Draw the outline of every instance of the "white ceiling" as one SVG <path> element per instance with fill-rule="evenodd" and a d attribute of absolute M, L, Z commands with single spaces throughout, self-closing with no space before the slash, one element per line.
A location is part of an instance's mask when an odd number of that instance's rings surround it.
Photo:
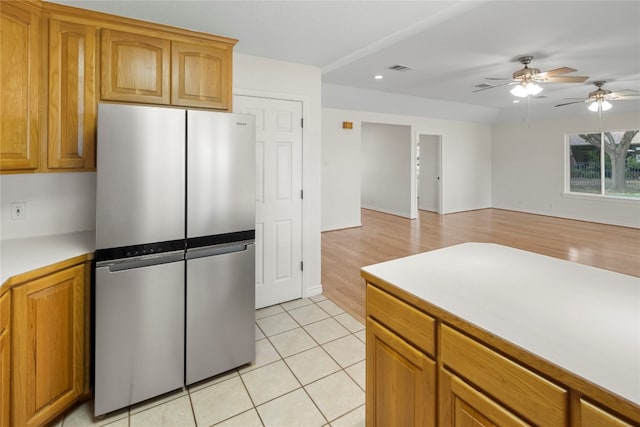
<path fill-rule="evenodd" d="M 574 75 L 590 76 L 584 84 L 543 83 L 545 98 L 531 100 L 530 109 L 545 110 L 548 114 L 586 115 L 586 103 L 553 108 L 567 98 L 583 98 L 594 89 L 592 81 L 607 80 L 605 88 L 614 91 L 625 89 L 640 91 L 640 0 L 536 1 L 375 1 L 290 1 L 94 0 L 55 0 L 55 2 L 236 38 L 235 52 L 321 67 L 323 83 L 354 87 L 494 108 L 497 112 L 517 109 L 507 86 L 474 93 L 475 85 L 486 83 L 485 77 L 511 77 L 512 73 L 522 67 L 517 58 L 524 55 L 535 56 L 531 66 L 543 71 L 566 66 L 579 70 Z M 621 101 L 614 104 L 615 111 L 640 111 L 640 101 Z M 395 63 L 411 67 L 412 71 L 396 72 L 386 69 Z M 384 80 L 373 80 L 374 74 L 384 74 Z"/>

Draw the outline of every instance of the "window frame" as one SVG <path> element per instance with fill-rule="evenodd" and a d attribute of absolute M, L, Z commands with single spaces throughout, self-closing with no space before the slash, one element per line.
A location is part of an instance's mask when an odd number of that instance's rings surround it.
<path fill-rule="evenodd" d="M 637 129 L 616 129 L 597 131 L 575 132 L 564 132 L 564 189 L 562 196 L 567 198 L 616 201 L 620 202 L 640 204 L 640 196 L 636 197 L 617 195 L 612 195 L 606 194 L 605 177 L 606 179 L 605 168 L 605 158 L 606 152 L 603 143 L 601 143 L 600 152 L 600 164 L 601 168 L 600 185 L 600 194 L 583 192 L 575 192 L 571 191 L 571 167 L 570 163 L 571 155 L 571 146 L 570 135 L 585 134 L 600 134 L 602 142 L 604 133 L 607 132 L 623 132 Z"/>

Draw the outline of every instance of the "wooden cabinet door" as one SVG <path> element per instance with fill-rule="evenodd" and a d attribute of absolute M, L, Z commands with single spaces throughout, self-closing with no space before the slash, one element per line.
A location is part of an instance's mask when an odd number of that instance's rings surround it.
<path fill-rule="evenodd" d="M 174 105 L 212 108 L 227 110 L 231 110 L 231 84 L 232 46 L 219 45 L 212 43 L 204 45 L 173 41 L 172 46 L 172 98 L 170 102 Z"/>
<path fill-rule="evenodd" d="M 457 377 L 444 370 L 440 370 L 440 393 L 439 400 L 440 404 L 439 425 L 443 427 L 521 427 L 530 425 L 525 422 L 480 392 L 473 388 Z"/>
<path fill-rule="evenodd" d="M 106 100 L 161 104 L 170 104 L 170 66 L 171 40 L 106 29 L 101 29 L 101 99 Z"/>
<path fill-rule="evenodd" d="M 366 373 L 367 377 L 366 398 L 366 422 L 368 427 L 379 426 L 425 426 L 434 427 L 436 423 L 436 362 L 425 355 L 380 324 L 370 318 L 367 321 L 367 356 Z"/>
<path fill-rule="evenodd" d="M 43 425 L 55 418 L 83 394 L 85 383 L 85 356 L 87 358 L 85 340 L 85 268 L 83 264 L 59 271 L 12 289 L 12 358 L 13 362 L 12 381 L 12 425 L 28 426 Z"/>
<path fill-rule="evenodd" d="M 10 426 L 10 359 L 11 355 L 10 336 L 10 292 L 6 292 L 0 299 L 0 426 Z"/>
<path fill-rule="evenodd" d="M 533 371 L 495 351 L 481 342 L 445 324 L 440 325 L 440 360 L 453 372 L 504 405 L 537 425 L 563 426 L 569 416 L 569 391 L 537 374 Z"/>
<path fill-rule="evenodd" d="M 40 58 L 41 34 L 39 13 L 26 4 L 18 2 L 0 1 L 0 26 L 2 35 L 0 39 L 0 115 L 0 171 L 33 170 L 38 167 L 38 159 L 40 128 L 40 83 L 41 73 Z"/>
<path fill-rule="evenodd" d="M 580 402 L 580 427 L 631 427 L 631 424 L 597 407 L 586 401 L 582 400 Z"/>
<path fill-rule="evenodd" d="M 48 110 L 48 128 L 47 167 L 57 169 L 91 169 L 95 167 L 96 119 L 97 100 L 96 85 L 96 53 L 97 29 L 93 26 L 51 18 L 49 24 L 48 49 L 49 53 L 48 72 L 49 89 Z"/>

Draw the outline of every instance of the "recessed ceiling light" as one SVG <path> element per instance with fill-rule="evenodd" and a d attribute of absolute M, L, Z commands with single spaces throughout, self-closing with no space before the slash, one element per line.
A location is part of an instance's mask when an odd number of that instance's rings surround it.
<path fill-rule="evenodd" d="M 375 74 L 374 79 L 379 80 L 383 79 L 385 77 L 382 75 L 376 75 Z"/>
<path fill-rule="evenodd" d="M 516 100 L 518 99 L 511 101 L 514 103 L 519 103 L 520 101 L 521 100 Z"/>

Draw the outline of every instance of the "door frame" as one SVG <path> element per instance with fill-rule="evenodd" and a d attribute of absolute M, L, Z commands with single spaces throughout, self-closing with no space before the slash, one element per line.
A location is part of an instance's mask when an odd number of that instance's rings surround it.
<path fill-rule="evenodd" d="M 303 123 L 307 123 L 309 99 L 308 96 L 265 91 L 251 89 L 233 88 L 232 94 L 232 98 L 237 95 L 242 96 L 300 102 L 302 106 L 302 115 Z M 302 197 L 301 228 L 301 236 L 302 240 L 301 245 L 303 266 L 310 266 L 312 262 L 308 257 L 311 252 L 307 247 L 308 242 L 312 242 L 310 232 L 306 218 L 306 212 L 309 212 L 309 197 Z M 308 150 L 305 149 L 305 142 L 309 140 L 308 127 L 303 125 L 302 130 L 302 157 L 301 162 L 302 190 L 305 190 L 310 179 L 308 175 Z M 307 284 L 311 283 L 308 276 L 311 268 L 302 268 L 301 298 L 305 298 L 322 293 L 321 285 L 318 289 L 308 289 Z"/>
<path fill-rule="evenodd" d="M 436 146 L 438 151 L 438 157 L 436 161 L 439 172 L 439 177 L 437 189 L 437 205 L 438 203 L 437 212 L 440 216 L 444 213 L 443 204 L 443 183 L 444 179 L 443 162 L 443 143 L 444 135 L 441 133 L 421 132 L 417 132 L 414 147 L 415 151 L 413 157 L 416 161 L 414 161 L 412 166 L 413 174 L 413 180 L 416 189 L 414 198 L 415 202 L 415 218 L 418 214 L 418 194 L 419 194 L 417 169 L 417 157 L 418 147 L 422 136 L 435 137 L 437 138 Z"/>

